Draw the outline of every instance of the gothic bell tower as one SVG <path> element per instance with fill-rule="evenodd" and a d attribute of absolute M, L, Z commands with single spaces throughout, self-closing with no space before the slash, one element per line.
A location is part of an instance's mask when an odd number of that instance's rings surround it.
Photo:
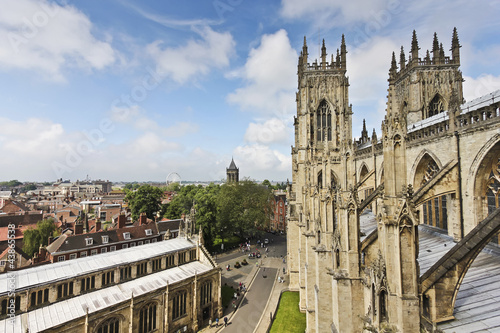
<path fill-rule="evenodd" d="M 362 306 L 362 302 L 355 302 L 363 296 L 357 294 L 363 291 L 359 284 L 359 224 L 354 187 L 354 173 L 352 131 L 352 107 L 349 103 L 349 81 L 346 75 L 346 43 L 343 35 L 340 48 L 328 58 L 324 39 L 321 49 L 320 59 L 309 64 L 308 59 L 308 49 L 305 37 L 298 63 L 297 115 L 294 119 L 295 133 L 295 144 L 292 148 L 292 171 L 293 181 L 289 195 L 290 211 L 288 230 L 288 242 L 294 244 L 289 255 L 290 286 L 301 291 L 300 307 L 307 315 L 307 332 L 321 332 L 330 331 L 332 327 L 340 327 L 352 331 L 360 331 L 362 327 L 360 318 L 341 315 L 341 309 L 348 307 L 355 309 Z"/>

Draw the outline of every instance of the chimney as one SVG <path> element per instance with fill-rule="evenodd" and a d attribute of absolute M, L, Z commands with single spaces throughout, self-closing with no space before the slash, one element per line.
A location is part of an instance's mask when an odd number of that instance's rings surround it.
<path fill-rule="evenodd" d="M 139 223 L 139 225 L 146 225 L 147 223 L 147 216 L 144 212 L 140 214 Z"/>
<path fill-rule="evenodd" d="M 95 225 L 95 232 L 97 232 L 101 230 L 101 222 L 100 220 L 96 220 Z"/>
<path fill-rule="evenodd" d="M 125 214 L 120 214 L 118 218 L 118 229 L 126 227 L 125 226 L 126 222 L 127 218 L 126 218 Z"/>
<path fill-rule="evenodd" d="M 74 227 L 74 231 L 75 235 L 83 234 L 83 223 L 75 223 Z"/>

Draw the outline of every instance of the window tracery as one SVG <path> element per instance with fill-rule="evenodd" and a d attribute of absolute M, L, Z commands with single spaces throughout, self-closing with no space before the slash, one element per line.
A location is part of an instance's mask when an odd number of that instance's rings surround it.
<path fill-rule="evenodd" d="M 429 108 L 429 117 L 431 117 L 440 113 L 444 111 L 444 106 L 443 101 L 438 94 L 432 100 L 430 103 Z"/>
<path fill-rule="evenodd" d="M 323 100 L 320 104 L 316 114 L 316 141 L 332 141 L 331 118 L 331 112 L 325 100 Z"/>

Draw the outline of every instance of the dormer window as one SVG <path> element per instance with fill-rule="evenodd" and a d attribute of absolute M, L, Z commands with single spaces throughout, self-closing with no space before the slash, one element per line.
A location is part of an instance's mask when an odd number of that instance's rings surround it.
<path fill-rule="evenodd" d="M 127 240 L 130 239 L 130 232 L 125 232 L 123 235 L 125 240 L 126 238 Z"/>
<path fill-rule="evenodd" d="M 91 238 L 86 238 L 85 241 L 86 241 L 86 245 L 88 246 L 93 244 L 93 239 Z"/>
<path fill-rule="evenodd" d="M 102 238 L 102 242 L 103 244 L 107 244 L 109 241 L 109 236 L 107 235 L 103 235 Z"/>
<path fill-rule="evenodd" d="M 150 229 L 146 229 L 145 232 L 147 236 L 153 235 L 152 234 L 152 230 Z"/>

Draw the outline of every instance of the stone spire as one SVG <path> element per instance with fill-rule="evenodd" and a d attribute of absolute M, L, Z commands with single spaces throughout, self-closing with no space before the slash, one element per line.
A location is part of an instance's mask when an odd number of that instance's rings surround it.
<path fill-rule="evenodd" d="M 363 128 L 361 134 L 361 143 L 366 143 L 368 140 L 368 134 L 366 128 L 366 123 L 364 118 L 363 120 Z"/>
<path fill-rule="evenodd" d="M 347 54 L 345 40 L 344 34 L 342 34 L 341 48 L 340 52 L 341 58 L 341 67 L 342 69 L 346 69 L 346 52 Z"/>
<path fill-rule="evenodd" d="M 445 60 L 444 61 L 445 57 L 443 45 L 441 42 L 440 46 L 439 59 L 439 63 L 444 64 Z"/>
<path fill-rule="evenodd" d="M 391 68 L 390 66 L 389 74 L 390 78 L 394 78 L 394 77 L 397 73 L 397 64 L 395 54 L 393 51 L 392 55 Z"/>
<path fill-rule="evenodd" d="M 400 70 L 404 70 L 405 68 L 406 61 L 405 56 L 404 50 L 403 46 L 401 46 L 400 59 Z"/>
<path fill-rule="evenodd" d="M 452 59 L 454 63 L 460 64 L 460 50 L 459 50 L 461 46 L 459 43 L 458 35 L 456 27 L 455 27 L 453 31 L 452 42 L 451 53 L 452 51 Z"/>
<path fill-rule="evenodd" d="M 439 44 L 438 40 L 437 33 L 434 33 L 433 45 L 432 54 L 433 52 L 432 63 L 435 64 L 438 62 L 439 54 Z"/>
<path fill-rule="evenodd" d="M 418 62 L 418 52 L 419 50 L 417 37 L 416 32 L 417 31 L 413 30 L 413 34 L 411 48 L 411 56 L 413 61 Z"/>
<path fill-rule="evenodd" d="M 327 55 L 326 50 L 325 41 L 323 38 L 323 41 L 321 51 L 321 65 L 322 69 L 326 69 L 326 57 Z"/>
<path fill-rule="evenodd" d="M 308 58 L 308 52 L 306 40 L 306 36 L 304 36 L 304 39 L 302 51 L 302 58 L 303 64 L 307 64 Z"/>

